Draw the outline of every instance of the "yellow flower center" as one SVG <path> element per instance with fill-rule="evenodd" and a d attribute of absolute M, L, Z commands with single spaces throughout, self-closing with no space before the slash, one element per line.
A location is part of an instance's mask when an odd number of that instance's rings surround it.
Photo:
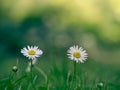
<path fill-rule="evenodd" d="M 30 55 L 35 55 L 37 53 L 33 50 L 29 50 L 28 53 Z"/>
<path fill-rule="evenodd" d="M 81 56 L 80 52 L 74 52 L 73 56 L 77 58 L 80 58 Z"/>

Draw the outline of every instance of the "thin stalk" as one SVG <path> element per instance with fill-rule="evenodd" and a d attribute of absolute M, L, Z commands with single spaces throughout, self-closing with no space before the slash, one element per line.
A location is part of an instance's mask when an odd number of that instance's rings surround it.
<path fill-rule="evenodd" d="M 33 72 L 32 67 L 32 60 L 30 60 L 31 65 L 30 66 L 31 78 L 31 84 L 32 82 L 32 75 L 33 77 L 32 70 Z"/>
<path fill-rule="evenodd" d="M 30 66 L 31 79 L 31 83 L 33 88 L 35 89 L 33 90 L 37 90 L 36 89 L 33 83 L 33 69 L 32 60 L 30 60 L 31 65 Z"/>
<path fill-rule="evenodd" d="M 41 73 L 45 80 L 46 83 L 47 81 L 47 76 L 43 70 L 39 67 L 35 66 L 35 69 L 40 73 Z"/>
<path fill-rule="evenodd" d="M 16 80 L 13 84 L 16 84 L 27 77 L 27 75 L 23 75 L 23 76 Z"/>
<path fill-rule="evenodd" d="M 77 86 L 76 79 L 76 68 L 77 70 L 76 65 L 77 64 L 75 60 L 74 62 L 74 75 L 73 79 L 74 85 L 74 90 L 76 90 Z"/>
<path fill-rule="evenodd" d="M 47 76 L 47 83 L 46 81 L 47 86 L 47 90 L 49 90 L 49 78 Z"/>
<path fill-rule="evenodd" d="M 47 89 L 48 90 L 49 90 L 49 82 L 50 76 L 49 75 L 47 76 L 43 70 L 39 67 L 35 66 L 34 68 L 41 74 L 42 74 L 43 78 L 44 77 L 47 87 L 46 85 Z"/>

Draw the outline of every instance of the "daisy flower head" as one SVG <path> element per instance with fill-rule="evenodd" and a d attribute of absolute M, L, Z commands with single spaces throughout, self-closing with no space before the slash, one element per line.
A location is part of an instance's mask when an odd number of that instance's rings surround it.
<path fill-rule="evenodd" d="M 69 59 L 70 57 L 70 59 L 75 61 L 78 62 L 84 63 L 84 60 L 85 62 L 88 56 L 87 52 L 86 54 L 86 49 L 85 51 L 82 47 L 78 47 L 78 45 L 77 45 L 75 46 L 70 47 L 68 51 L 67 50 L 68 55 L 67 53 L 68 57 Z"/>
<path fill-rule="evenodd" d="M 25 48 L 21 49 L 21 53 L 25 56 L 29 58 L 29 59 L 36 60 L 36 58 L 40 57 L 43 53 L 43 51 L 39 49 L 38 50 L 38 46 L 26 46 L 28 47 L 23 47 Z"/>

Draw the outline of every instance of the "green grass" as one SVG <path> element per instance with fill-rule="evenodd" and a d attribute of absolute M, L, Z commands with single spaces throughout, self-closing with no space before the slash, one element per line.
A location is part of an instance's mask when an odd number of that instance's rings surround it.
<path fill-rule="evenodd" d="M 119 70 L 111 66 L 105 65 L 96 61 L 92 60 L 89 60 L 84 63 L 85 64 L 77 63 L 76 66 L 76 70 L 74 73 L 74 66 L 73 62 L 74 61 L 57 59 L 58 60 L 43 60 L 45 61 L 39 60 L 38 62 L 32 69 L 32 75 L 31 77 L 31 72 L 26 72 L 25 70 L 27 66 L 27 63 L 22 60 L 19 60 L 18 68 L 18 72 L 13 72 L 12 69 L 12 65 L 11 63 L 11 68 L 9 68 L 9 71 L 4 74 L 6 75 L 1 75 L 0 80 L 0 90 L 120 90 L 120 87 Z M 99 83 L 103 83 L 103 86 L 100 86 Z"/>

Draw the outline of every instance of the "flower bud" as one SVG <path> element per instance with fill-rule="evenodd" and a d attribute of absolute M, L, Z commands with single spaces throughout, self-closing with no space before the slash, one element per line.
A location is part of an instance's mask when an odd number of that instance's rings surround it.
<path fill-rule="evenodd" d="M 98 88 L 102 88 L 103 87 L 103 83 L 101 82 L 97 84 L 97 86 Z"/>
<path fill-rule="evenodd" d="M 18 70 L 17 66 L 13 66 L 12 70 L 13 72 L 17 72 Z"/>

